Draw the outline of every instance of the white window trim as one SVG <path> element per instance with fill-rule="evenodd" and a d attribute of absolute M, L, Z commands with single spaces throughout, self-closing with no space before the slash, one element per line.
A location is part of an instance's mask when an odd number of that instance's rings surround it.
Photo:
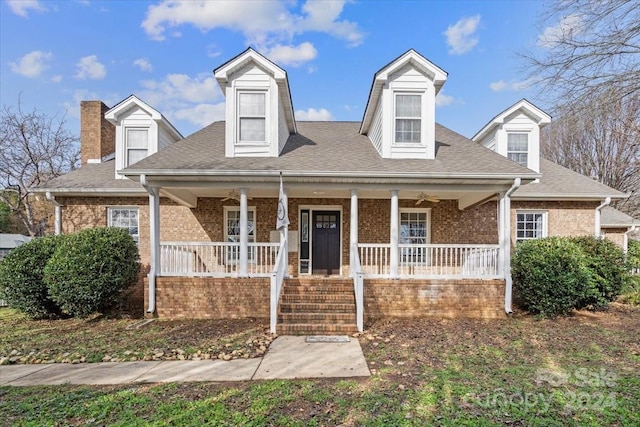
<path fill-rule="evenodd" d="M 112 217 L 111 212 L 115 210 L 133 210 L 137 211 L 137 217 L 138 225 L 137 223 L 138 235 L 129 234 L 133 237 L 138 245 L 140 241 L 140 210 L 138 206 L 125 206 L 115 205 L 113 206 L 107 206 L 107 226 L 110 227 L 125 228 L 121 227 L 112 224 Z"/>
<path fill-rule="evenodd" d="M 150 128 L 143 126 L 124 126 L 124 167 L 129 167 L 129 149 L 130 151 L 129 142 L 129 131 L 133 130 L 146 131 L 147 135 L 147 145 L 146 150 L 147 154 L 146 154 L 145 158 L 149 156 L 150 144 Z M 140 148 L 130 148 L 136 150 L 143 150 Z"/>
<path fill-rule="evenodd" d="M 269 102 L 269 90 L 253 89 L 236 89 L 235 98 L 235 142 L 239 145 L 268 145 L 269 135 L 269 119 L 270 115 Z M 262 141 L 242 141 L 240 138 L 240 122 L 242 117 L 255 118 L 260 118 L 263 116 L 240 116 L 240 95 L 245 93 L 260 93 L 264 94 L 265 100 L 265 107 L 264 122 L 265 126 L 264 133 L 266 138 Z"/>
<path fill-rule="evenodd" d="M 425 238 L 426 242 L 425 244 L 431 244 L 431 208 L 399 208 L 398 221 L 398 229 L 400 233 L 402 220 L 401 219 L 403 213 L 426 213 L 426 234 Z M 399 240 L 403 239 L 399 235 Z"/>
<path fill-rule="evenodd" d="M 426 91 L 396 90 L 393 94 L 392 118 L 393 122 L 392 137 L 392 142 L 393 146 L 406 147 L 426 146 L 425 135 L 426 118 L 425 103 L 425 99 Z M 420 107 L 421 111 L 420 116 L 420 122 L 421 126 L 420 135 L 420 142 L 396 142 L 396 123 L 398 118 L 396 114 L 397 95 L 415 95 L 420 96 Z M 409 119 L 415 119 L 417 118 L 403 117 Z"/>
<path fill-rule="evenodd" d="M 531 131 L 515 130 L 507 130 L 506 134 L 507 134 L 507 144 L 506 148 L 507 158 L 509 158 L 509 154 L 527 154 L 527 164 L 523 165 L 518 162 L 521 166 L 528 167 L 530 163 L 531 149 L 530 150 L 531 140 Z M 509 150 L 509 135 L 527 135 L 527 151 L 519 151 Z"/>
<path fill-rule="evenodd" d="M 522 241 L 530 240 L 534 240 L 540 238 L 544 238 L 548 236 L 548 211 L 544 210 L 537 210 L 521 209 L 516 210 L 515 223 L 514 221 L 515 226 L 514 235 L 516 243 Z M 542 214 L 542 237 L 528 238 L 526 237 L 522 238 L 518 238 L 518 214 Z"/>
<path fill-rule="evenodd" d="M 226 243 L 232 243 L 229 241 L 228 226 L 228 216 L 229 212 L 240 212 L 240 206 L 223 206 L 223 213 L 224 241 Z M 248 243 L 255 243 L 257 238 L 257 227 L 256 206 L 248 206 L 247 211 L 253 213 L 253 224 L 254 228 L 253 237 L 248 233 Z M 255 251 L 256 250 L 252 251 L 252 248 L 249 248 L 248 253 L 248 263 L 256 263 Z M 238 259 L 228 258 L 224 261 L 231 264 L 239 263 L 239 251 L 238 254 Z"/>

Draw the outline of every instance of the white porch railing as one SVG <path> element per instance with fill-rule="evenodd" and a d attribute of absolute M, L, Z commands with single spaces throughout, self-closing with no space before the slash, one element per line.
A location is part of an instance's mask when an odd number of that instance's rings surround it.
<path fill-rule="evenodd" d="M 188 276 L 213 277 L 236 276 L 239 271 L 240 245 L 236 242 L 161 242 L 160 247 L 160 276 Z M 248 243 L 248 263 L 247 274 L 252 277 L 269 277 L 275 265 L 278 252 L 279 243 Z"/>
<path fill-rule="evenodd" d="M 354 290 L 356 305 L 356 323 L 358 332 L 363 332 L 364 308 L 364 274 L 361 267 L 357 244 L 353 244 L 351 249 L 353 257 L 353 270 Z"/>
<path fill-rule="evenodd" d="M 398 272 L 400 277 L 425 278 L 501 278 L 501 273 L 498 268 L 499 245 L 449 244 L 430 244 L 422 245 L 398 244 L 399 256 Z M 391 268 L 390 264 L 391 244 L 375 244 L 359 243 L 358 248 L 362 271 L 366 277 L 390 277 Z"/>
<path fill-rule="evenodd" d="M 283 240 L 279 247 L 276 262 L 270 276 L 270 332 L 274 334 L 276 333 L 277 320 L 278 304 L 283 285 L 283 281 L 288 269 L 285 256 L 287 249 L 287 241 L 283 239 Z"/>

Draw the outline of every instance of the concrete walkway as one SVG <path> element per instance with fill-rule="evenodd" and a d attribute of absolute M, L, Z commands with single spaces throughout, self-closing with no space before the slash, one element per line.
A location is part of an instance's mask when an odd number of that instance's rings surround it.
<path fill-rule="evenodd" d="M 357 339 L 352 339 L 348 342 L 306 342 L 304 337 L 280 336 L 272 342 L 267 353 L 263 358 L 243 359 L 228 361 L 214 360 L 192 361 L 109 362 L 103 363 L 19 365 L 0 366 L 0 385 L 22 386 L 68 384 L 108 385 L 113 384 L 167 382 L 242 381 L 272 379 L 312 378 L 325 377 L 348 377 L 369 376 L 370 372 Z"/>

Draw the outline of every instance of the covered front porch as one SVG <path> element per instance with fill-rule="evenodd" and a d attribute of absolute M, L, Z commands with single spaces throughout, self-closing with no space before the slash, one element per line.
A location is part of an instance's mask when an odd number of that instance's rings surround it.
<path fill-rule="evenodd" d="M 374 183 L 338 183 L 325 180 L 310 182 L 285 176 L 282 196 L 277 175 L 249 182 L 210 182 L 175 178 L 142 176 L 141 181 L 149 193 L 150 253 L 150 271 L 148 285 L 149 312 L 156 312 L 155 289 L 157 278 L 205 278 L 239 280 L 264 278 L 270 282 L 270 315 L 274 333 L 285 278 L 311 278 L 330 277 L 346 279 L 352 283 L 358 331 L 363 329 L 365 284 L 367 280 L 383 281 L 388 286 L 401 286 L 409 281 L 436 281 L 495 280 L 506 281 L 504 310 L 510 312 L 510 285 L 508 272 L 510 248 L 510 195 L 517 187 L 519 179 L 485 180 L 428 179 L 417 182 L 405 180 L 394 185 Z M 209 221 L 223 229 L 223 233 L 209 233 L 209 239 L 174 239 L 176 233 L 164 232 L 167 219 L 161 216 L 161 197 L 187 209 L 201 221 Z M 277 207 L 280 199 L 288 209 L 289 225 L 276 230 Z"/>

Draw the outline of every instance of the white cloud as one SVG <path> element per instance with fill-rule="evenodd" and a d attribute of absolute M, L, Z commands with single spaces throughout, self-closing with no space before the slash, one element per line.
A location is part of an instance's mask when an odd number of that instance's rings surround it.
<path fill-rule="evenodd" d="M 97 80 L 104 79 L 106 75 L 106 68 L 103 64 L 99 62 L 96 55 L 92 55 L 81 58 L 80 61 L 76 64 L 77 70 L 75 77 L 78 79 L 95 79 Z"/>
<path fill-rule="evenodd" d="M 150 72 L 154 69 L 152 65 L 147 58 L 139 58 L 133 61 L 133 65 L 138 67 L 141 71 Z"/>
<path fill-rule="evenodd" d="M 204 73 L 192 78 L 185 74 L 168 74 L 163 81 L 148 80 L 140 82 L 145 89 L 141 95 L 153 106 L 169 105 L 176 102 L 197 103 L 203 103 L 212 101 L 222 95 L 217 82 L 213 76 L 207 73 Z"/>
<path fill-rule="evenodd" d="M 302 121 L 329 121 L 334 120 L 332 113 L 326 109 L 322 108 L 318 109 L 312 108 L 307 109 L 309 110 L 296 110 L 295 113 L 296 119 Z"/>
<path fill-rule="evenodd" d="M 56 75 L 51 78 L 51 81 L 55 83 L 59 83 L 61 82 L 63 78 L 62 75 Z"/>
<path fill-rule="evenodd" d="M 168 116 L 181 120 L 185 120 L 189 122 L 203 127 L 215 121 L 225 120 L 225 103 L 222 102 L 217 104 L 199 104 L 189 108 L 179 109 L 168 114 Z"/>
<path fill-rule="evenodd" d="M 450 54 L 459 55 L 469 52 L 478 43 L 479 39 L 475 34 L 479 27 L 480 19 L 481 19 L 480 15 L 474 15 L 476 16 L 462 18 L 454 24 L 449 26 L 443 34 L 446 36 Z"/>
<path fill-rule="evenodd" d="M 314 59 L 317 55 L 317 51 L 313 45 L 307 41 L 297 46 L 276 45 L 269 49 L 265 54 L 270 60 L 282 65 L 289 65 L 296 67 Z"/>
<path fill-rule="evenodd" d="M 29 11 L 43 12 L 47 10 L 38 0 L 6 0 L 7 4 L 14 14 L 21 16 L 25 18 L 28 18 Z"/>
<path fill-rule="evenodd" d="M 579 34 L 583 29 L 583 21 L 580 15 L 573 14 L 562 18 L 557 25 L 544 28 L 544 32 L 538 36 L 537 46 L 545 48 L 550 48 L 556 45 L 560 41 L 564 39 L 571 39 L 575 34 Z"/>
<path fill-rule="evenodd" d="M 53 58 L 53 54 L 51 52 L 33 51 L 21 57 L 17 62 L 12 62 L 9 64 L 12 71 L 25 77 L 33 78 L 39 76 L 44 70 L 48 68 L 48 62 Z"/>
<path fill-rule="evenodd" d="M 534 77 L 523 81 L 511 81 L 509 82 L 502 80 L 490 83 L 490 89 L 495 92 L 509 91 L 513 91 L 517 92 L 522 91 L 528 89 L 535 81 Z"/>
<path fill-rule="evenodd" d="M 441 90 L 436 97 L 435 102 L 436 107 L 440 107 L 447 106 L 453 104 L 455 100 L 453 96 L 448 95 L 444 94 L 444 90 Z"/>
<path fill-rule="evenodd" d="M 149 6 L 141 26 L 151 39 L 163 40 L 169 30 L 184 25 L 192 25 L 204 32 L 217 28 L 221 28 L 241 32 L 245 37 L 247 44 L 255 46 L 262 51 L 267 51 L 290 44 L 295 35 L 307 32 L 321 32 L 345 40 L 349 46 L 356 46 L 362 43 L 364 35 L 356 23 L 339 19 L 346 1 L 317 2 L 309 0 L 303 5 L 299 14 L 291 10 L 296 7 L 296 2 L 274 1 L 253 2 L 243 1 L 203 1 L 165 0 L 158 4 Z M 303 53 L 314 58 L 306 49 Z M 302 43 L 295 48 L 299 49 L 306 43 Z M 305 61 L 297 59 L 297 65 Z"/>

